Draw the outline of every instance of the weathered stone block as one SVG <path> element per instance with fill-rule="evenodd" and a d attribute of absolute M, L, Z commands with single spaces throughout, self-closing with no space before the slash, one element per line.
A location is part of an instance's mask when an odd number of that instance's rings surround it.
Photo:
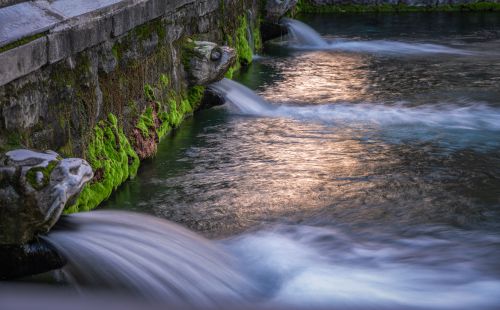
<path fill-rule="evenodd" d="M 119 8 L 128 2 L 127 0 L 98 0 L 100 1 L 92 0 L 93 1 L 87 0 L 43 0 L 39 1 L 36 1 L 39 5 L 59 15 L 63 15 L 65 19 L 68 19 L 84 15 L 89 15 L 86 17 L 93 17 L 111 13 Z"/>
<path fill-rule="evenodd" d="M 104 16 L 99 18 L 89 19 L 83 17 L 75 21 L 54 28 L 48 36 L 48 42 L 49 48 L 48 57 L 49 63 L 55 63 L 71 55 L 79 52 L 103 42 L 109 39 L 112 31 L 112 20 L 111 16 Z"/>
<path fill-rule="evenodd" d="M 140 0 L 142 1 L 135 2 L 130 5 L 115 13 L 113 17 L 113 29 L 112 34 L 116 37 L 132 29 L 137 26 L 145 23 L 153 19 L 156 19 L 164 14 L 167 6 L 166 1 L 162 0 Z"/>
<path fill-rule="evenodd" d="M 62 20 L 60 18 L 36 6 L 30 2 L 26 2 L 15 5 L 6 7 L 0 9 L 0 47 L 23 38 L 29 36 L 44 32 L 53 27 Z"/>
<path fill-rule="evenodd" d="M 40 38 L 0 54 L 0 85 L 6 84 L 14 80 L 38 69 L 47 63 L 47 37 L 42 37 Z"/>

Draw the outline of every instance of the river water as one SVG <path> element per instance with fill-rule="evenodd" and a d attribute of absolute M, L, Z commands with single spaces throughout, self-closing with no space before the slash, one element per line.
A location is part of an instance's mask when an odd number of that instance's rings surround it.
<path fill-rule="evenodd" d="M 301 20 L 318 32 L 322 41 L 310 44 L 302 42 L 299 37 L 278 39 L 266 45 L 264 52 L 236 80 L 252 89 L 267 102 L 253 110 L 242 108 L 248 98 L 235 96 L 237 102 L 198 113 L 171 136 L 160 143 L 156 157 L 142 165 L 137 178 L 127 181 L 103 208 L 138 211 L 173 221 L 212 239 L 239 260 L 240 268 L 258 288 L 261 300 L 303 306 L 336 306 L 342 308 L 390 307 L 452 309 L 499 308 L 500 301 L 500 15 L 493 13 L 469 14 L 422 14 L 320 15 L 302 16 Z"/>

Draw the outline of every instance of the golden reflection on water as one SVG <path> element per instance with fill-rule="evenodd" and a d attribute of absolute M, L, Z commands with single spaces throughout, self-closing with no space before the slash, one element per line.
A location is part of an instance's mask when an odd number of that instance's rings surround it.
<path fill-rule="evenodd" d="M 279 72 L 283 80 L 279 83 L 274 83 L 267 88 L 260 94 L 270 101 L 277 102 L 297 102 L 302 103 L 313 102 L 317 104 L 348 101 L 349 102 L 355 102 L 369 99 L 370 75 L 369 69 L 370 62 L 369 58 L 363 55 L 361 55 L 318 51 L 305 53 L 296 57 L 291 57 L 279 62 L 275 62 L 271 64 L 275 70 Z"/>

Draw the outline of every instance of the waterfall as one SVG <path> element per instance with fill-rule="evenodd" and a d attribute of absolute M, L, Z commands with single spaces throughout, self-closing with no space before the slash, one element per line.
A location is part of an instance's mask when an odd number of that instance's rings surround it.
<path fill-rule="evenodd" d="M 83 290 L 88 286 L 99 287 L 136 293 L 144 297 L 171 302 L 191 302 L 197 305 L 211 305 L 215 298 L 227 300 L 241 300 L 243 292 L 252 292 L 252 287 L 236 269 L 230 256 L 214 244 L 175 224 L 149 216 L 132 213 L 115 211 L 96 211 L 85 213 L 73 214 L 62 218 L 53 230 L 44 239 L 57 249 L 69 261 L 62 271 L 70 283 Z"/>
<path fill-rule="evenodd" d="M 269 113 L 269 111 L 273 110 L 273 107 L 261 97 L 256 94 L 250 89 L 236 82 L 226 78 L 225 78 L 220 81 L 210 85 L 210 88 L 214 90 L 222 96 L 229 103 L 236 107 L 241 112 L 245 114 L 258 115 L 265 115 Z"/>
<path fill-rule="evenodd" d="M 299 45 L 303 46 L 314 47 L 318 47 L 323 48 L 328 47 L 329 44 L 312 28 L 304 23 L 293 19 L 283 18 L 282 23 L 288 28 L 289 32 L 293 38 Z"/>

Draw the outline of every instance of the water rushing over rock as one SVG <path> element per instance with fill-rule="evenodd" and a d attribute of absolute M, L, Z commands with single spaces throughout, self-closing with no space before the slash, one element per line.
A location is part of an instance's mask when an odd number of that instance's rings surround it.
<path fill-rule="evenodd" d="M 43 238 L 67 258 L 68 262 L 62 271 L 69 282 L 84 291 L 88 286 L 120 290 L 155 300 L 166 300 L 170 303 L 183 302 L 198 305 L 212 305 L 218 300 L 230 301 L 243 300 L 245 295 L 251 295 L 254 290 L 250 283 L 237 271 L 231 258 L 218 246 L 175 224 L 149 216 L 115 211 L 99 211 L 75 214 L 63 217 L 51 233 Z"/>

